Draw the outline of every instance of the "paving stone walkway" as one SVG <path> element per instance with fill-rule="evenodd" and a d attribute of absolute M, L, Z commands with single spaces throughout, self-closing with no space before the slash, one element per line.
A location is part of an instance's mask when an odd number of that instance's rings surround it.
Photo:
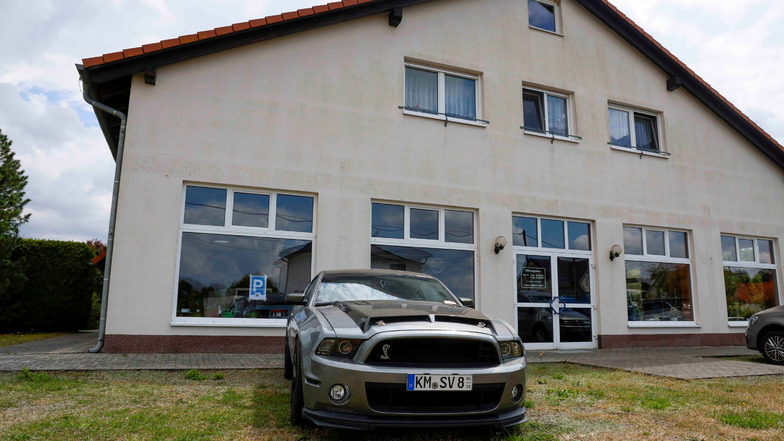
<path fill-rule="evenodd" d="M 93 332 L 83 332 L 25 344 L 0 348 L 0 371 L 17 371 L 25 368 L 38 371 L 129 370 L 248 369 L 283 368 L 283 359 L 281 354 L 127 354 L 87 353 L 88 349 L 94 347 L 97 341 L 97 334 Z M 561 351 L 528 351 L 527 358 L 530 363 L 555 362 L 564 362 L 618 369 L 666 377 L 689 379 L 768 375 L 784 375 L 784 367 L 761 363 L 729 360 L 722 357 L 749 356 L 759 356 L 759 354 L 739 346 L 725 347 L 685 347 L 606 349 Z"/>

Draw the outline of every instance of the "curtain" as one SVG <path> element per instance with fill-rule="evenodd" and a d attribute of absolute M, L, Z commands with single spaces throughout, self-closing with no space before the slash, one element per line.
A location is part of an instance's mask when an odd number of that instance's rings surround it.
<path fill-rule="evenodd" d="M 612 144 L 622 146 L 631 147 L 631 142 L 629 122 L 629 112 L 618 110 L 610 108 L 609 111 L 609 118 L 611 141 Z"/>
<path fill-rule="evenodd" d="M 475 80 L 445 75 L 445 88 L 446 108 L 445 113 L 449 116 L 472 120 L 476 120 L 476 91 Z"/>
<path fill-rule="evenodd" d="M 438 113 L 438 73 L 406 67 L 406 94 L 405 105 L 407 109 L 430 113 Z"/>
<path fill-rule="evenodd" d="M 653 118 L 639 116 L 635 115 L 635 129 L 637 148 L 649 150 L 658 150 L 658 145 L 656 137 L 656 128 Z"/>
<path fill-rule="evenodd" d="M 548 105 L 548 115 L 549 131 L 555 135 L 568 136 L 567 102 L 565 98 L 558 97 L 547 95 Z"/>

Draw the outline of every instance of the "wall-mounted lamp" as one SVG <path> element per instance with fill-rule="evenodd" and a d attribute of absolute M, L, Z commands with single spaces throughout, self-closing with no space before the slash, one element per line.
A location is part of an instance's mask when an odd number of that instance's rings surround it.
<path fill-rule="evenodd" d="M 623 251 L 621 247 L 621 246 L 616 244 L 611 247 L 609 255 L 610 260 L 612 261 L 616 258 L 620 256 L 620 255 Z"/>
<path fill-rule="evenodd" d="M 502 236 L 499 236 L 495 239 L 494 250 L 497 255 L 501 250 L 503 250 L 507 244 L 507 240 L 506 238 Z"/>

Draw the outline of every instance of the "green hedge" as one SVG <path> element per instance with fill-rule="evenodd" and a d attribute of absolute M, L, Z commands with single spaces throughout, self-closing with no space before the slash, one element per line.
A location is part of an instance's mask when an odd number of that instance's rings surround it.
<path fill-rule="evenodd" d="M 100 276 L 90 260 L 94 257 L 94 250 L 85 243 L 29 239 L 20 239 L 12 254 L 12 260 L 16 261 L 25 280 L 14 284 L 4 292 L 0 292 L 0 332 L 61 331 L 73 331 L 86 328 L 90 316 L 92 295 L 100 281 Z"/>

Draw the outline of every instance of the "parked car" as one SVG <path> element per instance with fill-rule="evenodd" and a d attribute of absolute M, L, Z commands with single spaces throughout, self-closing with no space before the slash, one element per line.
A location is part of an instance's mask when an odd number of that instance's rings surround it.
<path fill-rule="evenodd" d="M 303 294 L 288 294 L 285 302 L 295 305 L 289 317 L 286 333 L 284 377 L 291 379 L 291 421 L 296 424 L 311 422 L 322 426 L 368 430 L 378 427 L 423 427 L 487 425 L 501 428 L 526 421 L 525 395 L 526 361 L 522 342 L 510 325 L 500 320 L 492 320 L 474 309 L 471 299 L 458 299 L 437 278 L 417 273 L 382 270 L 323 271 L 312 281 Z"/>
<path fill-rule="evenodd" d="M 784 365 L 784 306 L 779 306 L 770 308 L 755 314 L 749 319 L 749 323 L 746 331 L 746 346 L 751 349 L 759 351 L 768 362 L 779 365 Z"/>

